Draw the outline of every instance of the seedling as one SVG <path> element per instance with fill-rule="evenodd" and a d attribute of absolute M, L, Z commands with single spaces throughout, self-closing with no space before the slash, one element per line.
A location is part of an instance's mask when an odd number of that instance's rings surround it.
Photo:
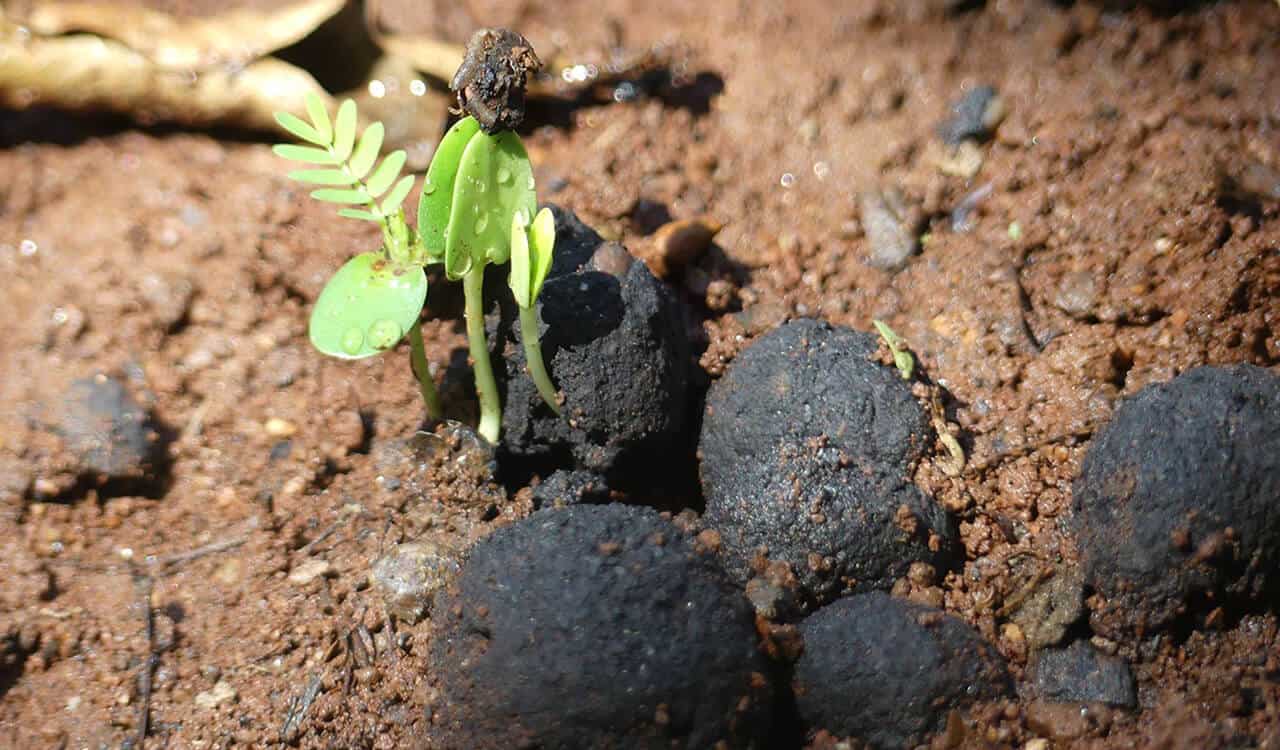
<path fill-rule="evenodd" d="M 401 206 L 415 183 L 412 176 L 400 177 L 406 153 L 396 150 L 376 165 L 385 130 L 379 122 L 369 125 L 356 142 L 357 106 L 350 100 L 343 102 L 331 123 L 318 96 L 307 98 L 310 123 L 287 113 L 276 114 L 281 126 L 310 145 L 277 144 L 274 151 L 284 158 L 313 164 L 315 168 L 290 172 L 291 179 L 322 186 L 310 194 L 316 199 L 345 205 L 339 215 L 379 223 L 383 233 L 382 248 L 353 257 L 331 278 L 317 300 L 310 321 L 310 340 L 320 352 L 345 359 L 365 358 L 393 348 L 407 333 L 411 346 L 411 359 L 430 418 L 441 417 L 440 401 L 427 367 L 419 320 L 427 292 L 426 264 L 443 263 L 447 278 L 464 282 L 466 326 L 481 413 L 478 433 L 495 444 L 500 432 L 501 412 L 484 326 L 483 283 L 485 265 L 512 262 L 510 285 L 520 311 L 522 334 L 530 373 L 547 405 L 559 414 L 558 400 L 541 356 L 534 305 L 551 264 L 555 224 L 548 209 L 536 214 L 535 183 L 528 157 L 517 135 L 509 131 L 487 134 L 472 116 L 460 120 L 444 136 L 429 167 L 421 193 L 417 231 L 408 226 Z"/>
<path fill-rule="evenodd" d="M 910 380 L 914 370 L 914 358 L 907 349 L 904 341 L 886 324 L 879 320 L 872 320 L 874 326 L 890 350 L 894 362 L 903 380 Z"/>

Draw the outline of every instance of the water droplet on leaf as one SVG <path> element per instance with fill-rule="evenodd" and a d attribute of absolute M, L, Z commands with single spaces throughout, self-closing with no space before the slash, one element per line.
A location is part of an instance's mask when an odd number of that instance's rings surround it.
<path fill-rule="evenodd" d="M 531 190 L 535 190 L 535 182 L 534 178 L 531 174 L 527 180 L 527 189 Z"/>
<path fill-rule="evenodd" d="M 512 175 L 509 169 L 505 167 L 499 167 L 496 174 L 497 180 L 501 184 L 505 185 L 510 183 L 512 180 Z"/>
<path fill-rule="evenodd" d="M 428 179 L 424 182 L 423 189 L 423 193 L 426 195 L 432 195 L 436 191 L 436 187 L 433 182 Z"/>
<path fill-rule="evenodd" d="M 399 324 L 395 321 L 388 319 L 383 319 L 374 322 L 369 329 L 369 335 L 370 345 L 376 349 L 383 350 L 391 348 L 400 339 L 402 332 Z"/>
<path fill-rule="evenodd" d="M 364 335 L 358 328 L 352 327 L 345 331 L 341 340 L 341 349 L 348 354 L 353 355 L 357 354 L 361 349 L 364 342 Z"/>
<path fill-rule="evenodd" d="M 474 233 L 478 235 L 484 232 L 487 227 L 488 221 L 488 217 L 486 214 L 482 214 L 475 220 Z"/>

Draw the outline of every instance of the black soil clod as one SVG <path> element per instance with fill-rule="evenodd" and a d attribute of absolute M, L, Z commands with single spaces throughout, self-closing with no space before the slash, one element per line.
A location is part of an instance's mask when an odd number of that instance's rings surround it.
<path fill-rule="evenodd" d="M 600 473 L 614 487 L 642 484 L 649 488 L 688 448 L 685 436 L 690 356 L 681 310 L 665 286 L 616 243 L 607 243 L 569 212 L 553 207 L 556 218 L 556 254 L 536 307 L 543 325 L 541 341 L 543 356 L 555 384 L 564 397 L 561 417 L 544 404 L 528 374 L 513 305 L 505 307 L 500 337 L 505 374 L 499 373 L 505 388 L 502 448 L 509 456 L 527 461 L 557 462 L 569 458 L 574 467 Z"/>
<path fill-rule="evenodd" d="M 77 462 L 80 475 L 94 485 L 114 485 L 121 489 L 142 489 L 158 480 L 167 469 L 162 430 L 146 409 L 135 400 L 123 383 L 105 374 L 73 381 L 62 397 L 56 430 Z"/>
<path fill-rule="evenodd" d="M 457 580 L 436 601 L 430 659 L 441 693 L 433 718 L 434 746 L 450 748 L 708 748 L 723 740 L 731 747 L 753 747 L 766 732 L 772 703 L 767 665 L 760 653 L 750 606 L 715 563 L 685 533 L 653 510 L 623 505 L 583 506 L 539 511 L 494 533 L 476 545 Z"/>
<path fill-rule="evenodd" d="M 1031 667 L 1034 687 L 1038 697 L 1049 701 L 1066 702 L 1099 703 L 1129 708 L 1137 706 L 1136 684 L 1128 665 L 1123 660 L 1101 653 L 1086 641 L 1076 641 L 1064 648 L 1043 650 L 1039 653 Z"/>
<path fill-rule="evenodd" d="M 1123 404 L 1090 447 L 1072 491 L 1079 549 L 1088 581 L 1105 599 L 1090 618 L 1096 631 L 1114 637 L 1130 632 L 1140 636 L 1171 624 L 1198 598 L 1214 599 L 1202 608 L 1204 614 L 1225 600 L 1250 600 L 1277 584 L 1280 555 L 1280 376 L 1251 365 L 1195 368 L 1165 384 L 1149 386 Z"/>
<path fill-rule="evenodd" d="M 874 336 L 812 320 L 797 320 L 766 334 L 742 352 L 710 392 L 700 442 L 701 476 L 706 502 L 706 524 L 721 533 L 727 566 L 743 582 L 750 578 L 759 552 L 790 565 L 803 595 L 812 600 L 825 601 L 846 590 L 887 589 L 916 560 L 942 565 L 955 536 L 945 512 L 910 481 L 910 468 L 932 441 L 928 418 L 897 371 L 872 360 L 878 345 Z"/>
<path fill-rule="evenodd" d="M 477 120 L 484 132 L 492 135 L 502 131 L 515 129 L 522 123 L 525 116 L 527 76 L 542 67 L 529 41 L 519 34 L 505 29 L 481 29 L 473 35 L 467 46 L 463 62 L 456 72 L 450 87 L 457 95 L 459 107 Z"/>
<path fill-rule="evenodd" d="M 1011 692 L 1011 683 L 1001 656 L 966 623 L 941 611 L 875 591 L 838 600 L 800 623 L 805 651 L 796 664 L 793 682 L 798 712 L 810 731 L 825 730 L 839 737 L 856 737 L 874 748 L 913 747 L 944 727 L 948 712 L 977 700 L 991 700 Z"/>
<path fill-rule="evenodd" d="M 1004 114 L 1004 106 L 996 89 L 989 85 L 981 85 L 970 90 L 951 105 L 949 117 L 938 126 L 939 137 L 946 143 L 955 146 L 966 140 L 984 141 L 991 137 Z"/>
<path fill-rule="evenodd" d="M 584 504 L 600 504 L 609 501 L 609 489 L 603 477 L 593 472 L 581 470 L 562 470 L 554 472 L 544 481 L 532 490 L 534 509 Z"/>

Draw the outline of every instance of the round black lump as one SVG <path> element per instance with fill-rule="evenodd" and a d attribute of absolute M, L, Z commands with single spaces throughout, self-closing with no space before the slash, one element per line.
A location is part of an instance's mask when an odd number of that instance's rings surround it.
<path fill-rule="evenodd" d="M 846 590 L 888 589 L 917 560 L 942 566 L 955 536 L 944 510 L 909 481 L 910 467 L 932 440 L 928 419 L 897 371 L 873 360 L 878 341 L 872 335 L 808 319 L 790 322 L 758 339 L 741 353 L 710 391 L 700 439 L 700 471 L 706 503 L 705 523 L 720 532 L 726 564 L 744 582 L 762 550 L 769 559 L 790 564 L 801 594 L 810 600 L 825 601 Z"/>
<path fill-rule="evenodd" d="M 650 509 L 615 504 L 543 510 L 493 533 L 475 547 L 457 580 L 437 599 L 430 662 L 442 694 L 433 721 L 433 746 L 449 748 L 703 748 L 724 740 L 729 747 L 751 747 L 767 730 L 772 693 L 748 603 L 711 558 L 674 524 Z"/>
<path fill-rule="evenodd" d="M 1090 619 L 1096 631 L 1115 637 L 1153 633 L 1188 611 L 1188 603 L 1202 598 L 1248 600 L 1276 587 L 1280 562 L 1280 376 L 1252 365 L 1197 367 L 1164 384 L 1149 386 L 1124 403 L 1091 445 L 1073 487 L 1073 509 L 1079 549 L 1088 583 L 1105 598 Z M 1206 612 L 1218 606 L 1209 602 Z"/>
<path fill-rule="evenodd" d="M 572 467 L 602 474 L 612 487 L 654 483 L 655 467 L 666 467 L 687 449 L 686 424 L 690 356 L 682 312 L 666 287 L 618 243 L 608 243 L 571 213 L 552 206 L 556 221 L 556 248 L 552 268 L 536 304 L 542 325 L 541 342 L 543 359 L 563 399 L 561 416 L 557 416 L 542 400 L 526 370 L 525 355 L 513 305 L 506 307 L 501 332 L 505 392 L 502 448 L 508 455 L 528 460 L 571 461 Z"/>
<path fill-rule="evenodd" d="M 944 727 L 948 713 L 978 700 L 991 700 L 1010 693 L 1011 682 L 1001 656 L 963 621 L 930 607 L 895 598 L 879 591 L 843 598 L 819 610 L 800 624 L 805 650 L 795 666 L 793 682 L 798 713 L 811 732 L 824 729 L 839 737 L 856 737 L 875 749 L 913 747 Z"/>

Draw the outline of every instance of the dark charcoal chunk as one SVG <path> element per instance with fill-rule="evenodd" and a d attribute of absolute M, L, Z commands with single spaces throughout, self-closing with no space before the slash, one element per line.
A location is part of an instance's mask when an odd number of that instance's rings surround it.
<path fill-rule="evenodd" d="M 623 505 L 581 506 L 540 511 L 491 535 L 476 546 L 458 579 L 444 591 L 434 607 L 436 628 L 429 657 L 443 695 L 433 718 L 436 746 L 455 748 L 705 748 L 723 740 L 735 747 L 753 746 L 767 729 L 771 695 L 749 605 L 712 560 L 698 551 L 688 536 L 653 510 Z"/>
<path fill-rule="evenodd" d="M 1041 699 L 1063 702 L 1094 702 L 1130 708 L 1137 706 L 1136 684 L 1128 666 L 1123 660 L 1102 654 L 1085 641 L 1077 641 L 1064 648 L 1041 651 L 1032 667 L 1036 692 Z"/>
<path fill-rule="evenodd" d="M 1123 404 L 1090 447 L 1072 492 L 1079 549 L 1088 581 L 1107 601 L 1091 617 L 1096 631 L 1116 637 L 1128 631 L 1140 635 L 1167 625 L 1185 609 L 1189 596 L 1228 596 L 1250 598 L 1275 585 L 1280 546 L 1280 376 L 1250 365 L 1196 368 L 1165 384 L 1150 386 Z"/>
<path fill-rule="evenodd" d="M 71 454 L 75 456 L 82 474 L 100 482 L 136 482 L 155 480 L 163 462 L 163 449 L 158 428 L 147 412 L 130 394 L 122 383 L 110 377 L 101 375 L 72 382 L 62 400 L 57 429 Z"/>
<path fill-rule="evenodd" d="M 556 208 L 556 251 L 553 266 L 537 303 L 543 324 L 542 351 L 553 381 L 564 396 L 563 416 L 556 416 L 542 401 L 527 373 L 514 307 L 505 308 L 502 327 L 503 357 L 506 367 L 502 449 L 511 455 L 529 459 L 571 457 L 578 467 L 603 474 L 612 485 L 622 487 L 637 480 L 652 485 L 654 467 L 666 466 L 687 446 L 684 438 L 690 356 L 681 311 L 667 289 L 617 243 L 607 243 L 570 213 Z"/>
<path fill-rule="evenodd" d="M 607 502 L 609 498 L 609 488 L 603 478 L 598 474 L 587 471 L 557 470 L 533 490 L 533 501 L 535 509 L 582 504 L 597 504 Z"/>
<path fill-rule="evenodd" d="M 944 511 L 920 492 L 908 478 L 910 466 L 930 443 L 929 420 L 896 371 L 871 360 L 878 345 L 874 336 L 812 320 L 798 320 L 765 335 L 743 351 L 709 393 L 700 446 L 702 484 L 706 500 L 705 522 L 721 534 L 727 566 L 742 582 L 750 578 L 752 561 L 763 548 L 770 559 L 789 563 L 805 596 L 826 600 L 849 588 L 887 588 L 917 560 L 941 565 L 954 535 Z"/>
<path fill-rule="evenodd" d="M 856 737 L 877 748 L 900 748 L 913 746 L 944 727 L 948 712 L 976 700 L 990 700 L 1010 692 L 1011 685 L 1003 659 L 964 622 L 935 609 L 876 592 L 844 598 L 818 611 L 800 624 L 805 650 L 796 665 L 793 683 L 799 715 L 811 730 L 824 729 L 840 737 Z"/>
<path fill-rule="evenodd" d="M 1004 113 L 1003 104 L 995 88 L 984 84 L 969 91 L 951 105 L 949 118 L 939 125 L 938 134 L 945 143 L 952 145 L 956 145 L 967 139 L 985 140 L 991 136 Z"/>

